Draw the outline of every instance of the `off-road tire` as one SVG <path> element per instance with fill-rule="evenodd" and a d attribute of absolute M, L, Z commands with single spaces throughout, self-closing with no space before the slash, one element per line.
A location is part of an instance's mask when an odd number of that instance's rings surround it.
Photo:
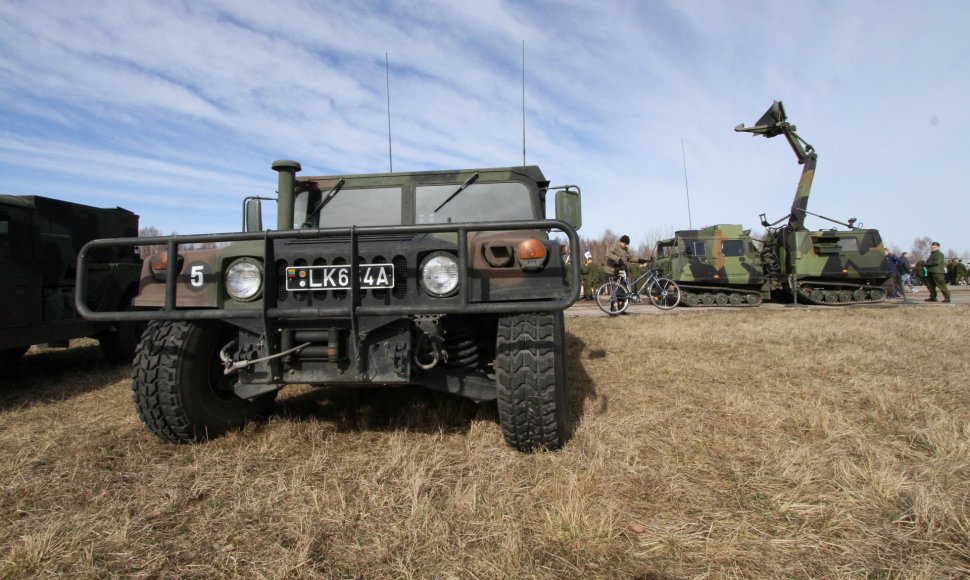
<path fill-rule="evenodd" d="M 570 426 L 565 359 L 565 332 L 562 312 L 521 314 L 502 316 L 498 321 L 495 367 L 499 419 L 506 443 L 511 447 L 523 452 L 533 452 L 541 449 L 554 450 L 562 447 L 570 435 Z"/>
<path fill-rule="evenodd" d="M 248 422 L 263 419 L 271 412 L 276 395 L 275 391 L 250 401 L 238 397 L 232 392 L 233 377 L 224 375 L 218 352 L 235 336 L 234 327 L 218 321 L 188 322 L 153 321 L 147 327 L 138 346 L 133 365 L 133 399 L 139 416 L 149 429 L 162 439 L 177 443 L 197 442 L 217 437 L 230 430 L 242 427 Z"/>

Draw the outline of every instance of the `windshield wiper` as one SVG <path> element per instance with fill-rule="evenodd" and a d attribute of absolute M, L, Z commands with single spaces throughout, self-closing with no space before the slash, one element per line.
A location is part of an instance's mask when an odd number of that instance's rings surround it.
<path fill-rule="evenodd" d="M 340 179 L 321 199 L 315 206 L 312 211 L 308 214 L 306 219 L 302 225 L 303 229 L 312 225 L 312 220 L 322 209 L 336 194 L 341 189 L 345 182 L 345 179 Z"/>
<path fill-rule="evenodd" d="M 479 178 L 479 174 L 480 173 L 476 172 L 467 180 L 461 185 L 449 196 L 435 209 L 433 213 L 437 213 L 441 208 L 449 202 L 471 184 L 475 182 Z"/>

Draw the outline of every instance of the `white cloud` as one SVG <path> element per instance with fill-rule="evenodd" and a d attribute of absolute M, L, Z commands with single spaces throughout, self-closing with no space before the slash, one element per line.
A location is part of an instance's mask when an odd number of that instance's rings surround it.
<path fill-rule="evenodd" d="M 276 180 L 268 165 L 276 158 L 295 158 L 312 174 L 385 171 L 388 166 L 385 55 L 389 57 L 395 170 L 518 164 L 522 158 L 522 40 L 526 43 L 527 158 L 556 182 L 582 185 L 586 236 L 610 228 L 638 238 L 661 225 L 688 226 L 681 142 L 686 153 L 693 226 L 723 222 L 755 226 L 759 212 L 778 217 L 787 211 L 800 170 L 785 142 L 733 134 L 734 124 L 754 122 L 774 98 L 783 98 L 802 136 L 818 148 L 820 159 L 810 210 L 843 219 L 855 214 L 899 246 L 927 234 L 970 252 L 970 236 L 963 225 L 970 206 L 963 184 L 960 152 L 969 116 L 961 103 L 970 83 L 962 72 L 970 44 L 964 35 L 970 6 L 954 0 L 924 5 L 895 1 L 780 3 L 767 1 L 570 2 L 367 2 L 284 0 L 273 5 L 246 0 L 69 3 L 53 0 L 40 3 L 2 3 L 0 12 L 0 190 L 44 194 L 44 176 L 57 177 L 50 190 L 131 200 L 145 225 L 184 232 L 236 227 L 237 204 L 243 195 L 272 191 Z M 201 209 L 218 213 L 225 203 L 233 219 L 202 215 Z M 165 208 L 194 208 L 181 217 Z"/>

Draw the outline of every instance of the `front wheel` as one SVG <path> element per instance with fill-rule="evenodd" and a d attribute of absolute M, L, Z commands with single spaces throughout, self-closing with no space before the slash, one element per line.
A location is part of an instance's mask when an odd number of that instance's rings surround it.
<path fill-rule="evenodd" d="M 251 421 L 265 418 L 271 410 L 276 396 L 275 391 L 251 400 L 239 398 L 233 391 L 234 377 L 224 375 L 219 353 L 236 335 L 235 327 L 219 322 L 171 322 L 153 321 L 148 325 L 137 348 L 133 368 L 133 398 L 139 416 L 149 429 L 162 439 L 177 443 L 197 442 L 216 437 Z"/>
<path fill-rule="evenodd" d="M 599 308 L 604 312 L 611 316 L 617 315 L 622 313 L 629 307 L 629 301 L 625 288 L 616 280 L 609 280 L 601 285 L 596 292 L 596 301 Z"/>
<path fill-rule="evenodd" d="M 678 285 L 672 280 L 665 278 L 658 278 L 650 285 L 649 292 L 649 297 L 651 302 L 658 308 L 662 310 L 669 310 L 674 308 L 680 303 L 681 293 Z"/>
<path fill-rule="evenodd" d="M 532 313 L 503 316 L 498 321 L 495 367 L 499 419 L 506 443 L 511 447 L 523 452 L 532 452 L 542 449 L 553 450 L 561 448 L 570 435 L 570 429 L 565 362 L 565 336 L 563 312 L 548 313 Z"/>

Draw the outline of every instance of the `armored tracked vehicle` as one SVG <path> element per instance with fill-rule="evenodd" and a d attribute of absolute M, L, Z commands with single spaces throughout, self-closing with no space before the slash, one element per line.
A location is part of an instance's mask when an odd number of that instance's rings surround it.
<path fill-rule="evenodd" d="M 132 361 L 137 340 L 136 325 L 102 321 L 88 321 L 79 316 L 74 306 L 77 256 L 82 246 L 93 239 L 112 236 L 130 237 L 138 235 L 138 216 L 122 208 L 99 208 L 45 197 L 0 195 L 0 361 L 18 360 L 32 345 L 67 346 L 70 339 L 88 337 L 97 338 L 107 359 L 112 362 Z M 85 305 L 92 308 L 125 309 L 137 290 L 141 263 L 133 248 L 101 248 L 89 256 L 90 274 L 86 280 Z"/>
<path fill-rule="evenodd" d="M 770 224 L 762 213 L 761 221 L 767 232 L 761 252 L 763 269 L 770 282 L 771 290 L 783 291 L 802 303 L 838 306 L 882 301 L 887 296 L 885 285 L 894 275 L 885 255 L 879 230 L 856 228 L 854 218 L 845 223 L 806 211 L 817 162 L 816 150 L 796 133 L 796 127 L 788 122 L 783 103 L 776 100 L 752 128 L 739 124 L 734 130 L 770 138 L 781 135 L 785 137 L 803 168 L 789 214 Z M 807 230 L 804 225 L 806 213 L 848 229 Z M 787 219 L 786 225 L 777 225 Z"/>
<path fill-rule="evenodd" d="M 570 435 L 563 310 L 575 302 L 578 294 L 579 259 L 566 268 L 552 230 L 566 235 L 572 255 L 579 256 L 580 190 L 575 186 L 552 187 L 537 166 L 299 178 L 300 163 L 277 160 L 272 168 L 279 173 L 277 230 L 261 231 L 260 198 L 248 198 L 244 213 L 245 231 L 240 233 L 93 241 L 79 256 L 79 279 L 88 274 L 91 256 L 106 249 L 148 244 L 165 245 L 165 250 L 145 263 L 135 312 L 107 312 L 88 307 L 88 295 L 78 290 L 77 307 L 89 320 L 150 320 L 134 362 L 133 391 L 139 416 L 150 430 L 165 440 L 182 443 L 207 439 L 269 414 L 278 391 L 287 384 L 359 386 L 416 384 L 480 401 L 496 400 L 505 441 L 521 451 L 560 448 Z M 544 220 L 547 193 L 556 191 L 556 220 Z M 185 251 L 182 246 L 200 242 L 220 242 L 218 250 Z"/>
<path fill-rule="evenodd" d="M 681 289 L 681 304 L 687 306 L 756 306 L 769 296 L 768 279 L 763 272 L 760 253 L 755 246 L 748 230 L 743 230 L 741 225 L 720 224 L 697 230 L 679 230 L 673 238 L 662 240 L 657 243 L 652 264 L 653 269 L 661 276 L 674 280 Z"/>

